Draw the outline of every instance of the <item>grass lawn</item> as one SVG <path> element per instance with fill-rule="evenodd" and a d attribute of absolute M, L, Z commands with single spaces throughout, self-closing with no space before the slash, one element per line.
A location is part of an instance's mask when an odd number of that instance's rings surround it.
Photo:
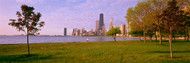
<path fill-rule="evenodd" d="M 145 43 L 137 41 L 119 41 L 117 42 L 93 42 L 67 43 L 57 43 L 37 44 L 30 44 L 31 55 L 29 58 L 27 55 L 27 46 L 26 44 L 6 45 L 0 45 L 0 63 L 20 62 L 31 63 L 79 63 L 177 63 L 190 63 L 190 42 L 182 42 L 184 41 L 173 42 L 173 54 L 174 58 L 172 59 L 170 58 L 169 53 L 169 43 L 164 41 L 163 45 L 159 45 L 158 42 L 154 42 L 150 43 L 150 42 Z"/>

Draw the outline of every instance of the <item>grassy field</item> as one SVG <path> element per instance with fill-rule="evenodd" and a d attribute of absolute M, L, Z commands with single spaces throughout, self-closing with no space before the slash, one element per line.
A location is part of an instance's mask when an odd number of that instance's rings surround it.
<path fill-rule="evenodd" d="M 174 54 L 173 52 L 174 58 L 172 59 L 170 58 L 169 53 L 169 44 L 168 42 L 164 42 L 163 45 L 159 45 L 158 42 L 154 42 L 150 43 L 150 42 L 145 43 L 137 41 L 120 41 L 118 42 L 93 42 L 67 43 L 58 43 L 38 44 L 30 44 L 31 55 L 29 58 L 27 55 L 27 48 L 26 44 L 8 45 L 0 45 L 0 63 L 20 62 L 33 63 L 41 63 L 39 62 L 46 63 L 177 63 L 190 63 L 190 42 L 182 42 L 184 41 L 173 42 L 173 48 Z"/>

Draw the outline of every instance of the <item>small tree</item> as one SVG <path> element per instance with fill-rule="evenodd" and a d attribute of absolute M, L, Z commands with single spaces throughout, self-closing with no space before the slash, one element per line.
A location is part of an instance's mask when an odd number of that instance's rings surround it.
<path fill-rule="evenodd" d="M 10 21 L 9 25 L 17 28 L 19 30 L 17 31 L 22 31 L 26 33 L 27 35 L 27 43 L 28 51 L 28 55 L 30 55 L 29 44 L 29 35 L 33 35 L 38 34 L 40 33 L 36 33 L 40 30 L 40 28 L 44 26 L 45 22 L 41 21 L 42 22 L 39 22 L 41 15 L 42 14 L 38 13 L 37 14 L 33 12 L 34 8 L 32 7 L 30 7 L 26 5 L 22 5 L 21 7 L 22 13 L 18 11 L 17 12 L 16 14 L 18 18 L 17 20 L 15 19 L 10 19 L 11 23 Z"/>
<path fill-rule="evenodd" d="M 120 34 L 122 32 L 118 29 L 120 28 L 113 28 L 107 32 L 106 35 L 108 36 L 112 36 L 114 40 L 115 42 L 116 40 L 116 34 Z"/>

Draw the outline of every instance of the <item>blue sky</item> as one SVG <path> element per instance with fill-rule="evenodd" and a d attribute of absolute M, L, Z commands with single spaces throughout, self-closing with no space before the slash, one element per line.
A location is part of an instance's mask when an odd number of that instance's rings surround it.
<path fill-rule="evenodd" d="M 114 25 L 119 26 L 122 24 L 126 24 L 126 19 L 123 17 L 126 16 L 126 12 L 128 8 L 133 7 L 137 4 L 138 0 L 0 0 L 0 35 L 16 35 L 25 34 L 22 32 L 20 32 L 16 30 L 17 29 L 8 25 L 9 19 L 13 19 L 14 17 L 16 20 L 16 11 L 21 11 L 20 8 L 22 4 L 25 4 L 29 6 L 33 6 L 35 8 L 35 12 L 39 12 L 42 14 L 41 21 L 45 21 L 45 25 L 40 32 L 41 35 L 62 35 L 63 33 L 63 29 L 66 27 L 68 30 L 68 34 L 70 35 L 72 31 L 73 28 L 80 28 L 78 29 L 84 28 L 87 30 L 95 29 L 96 21 L 97 20 L 99 20 L 99 14 L 102 13 L 104 14 L 104 21 L 107 31 L 108 29 L 108 25 L 112 17 L 114 20 Z"/>

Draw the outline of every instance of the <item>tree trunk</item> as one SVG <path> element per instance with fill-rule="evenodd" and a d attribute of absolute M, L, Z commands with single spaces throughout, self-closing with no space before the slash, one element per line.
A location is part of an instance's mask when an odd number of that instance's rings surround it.
<path fill-rule="evenodd" d="M 141 36 L 139 36 L 139 41 L 141 41 Z"/>
<path fill-rule="evenodd" d="M 150 37 L 150 42 L 152 42 L 152 37 Z"/>
<path fill-rule="evenodd" d="M 28 51 L 28 55 L 30 55 L 29 44 L 29 31 L 27 27 L 27 43 Z"/>
<path fill-rule="evenodd" d="M 174 38 L 176 38 L 174 34 L 173 35 L 174 41 L 176 41 L 176 39 Z"/>
<path fill-rule="evenodd" d="M 189 42 L 189 34 L 187 34 L 187 42 Z"/>
<path fill-rule="evenodd" d="M 144 36 L 144 43 L 146 43 L 146 32 L 145 31 L 143 32 Z"/>
<path fill-rule="evenodd" d="M 170 57 L 172 58 L 173 57 L 172 52 L 172 35 L 173 37 L 172 33 L 172 29 L 170 28 L 169 40 L 170 46 Z"/>
<path fill-rule="evenodd" d="M 187 40 L 189 43 L 189 28 L 187 31 Z"/>
<path fill-rule="evenodd" d="M 162 44 L 162 37 L 160 29 L 159 32 L 159 38 L 160 36 L 159 41 L 160 41 L 159 44 Z"/>
<path fill-rule="evenodd" d="M 157 36 L 155 34 L 155 39 L 157 43 Z"/>
<path fill-rule="evenodd" d="M 116 42 L 116 36 L 117 35 L 113 36 L 114 41 Z"/>
<path fill-rule="evenodd" d="M 157 43 L 157 36 L 155 31 L 155 39 Z"/>

